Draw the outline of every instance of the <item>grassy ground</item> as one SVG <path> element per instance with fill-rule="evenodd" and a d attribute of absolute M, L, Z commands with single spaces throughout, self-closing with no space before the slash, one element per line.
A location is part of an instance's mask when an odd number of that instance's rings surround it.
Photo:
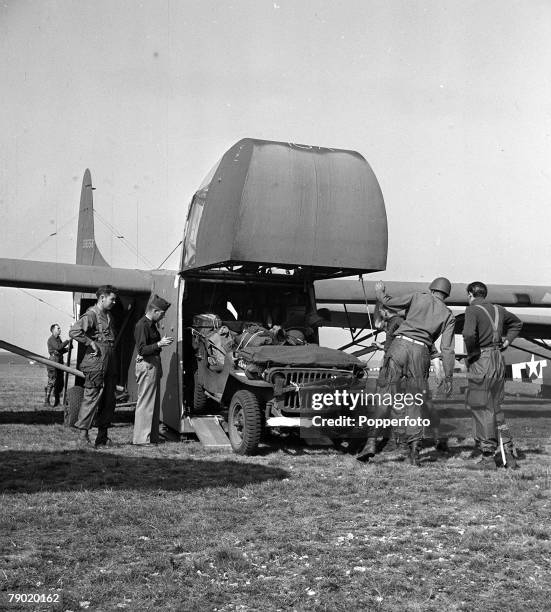
<path fill-rule="evenodd" d="M 5 604 L 7 593 L 61 592 L 64 610 L 210 610 L 215 611 L 360 610 L 416 611 L 465 610 L 546 610 L 551 608 L 549 515 L 551 492 L 551 405 L 527 399 L 508 406 L 509 421 L 524 458 L 519 472 L 476 473 L 465 469 L 469 447 L 469 419 L 460 402 L 448 403 L 442 413 L 453 443 L 451 456 L 437 459 L 430 447 L 423 452 L 423 468 L 410 468 L 384 452 L 373 465 L 363 465 L 348 456 L 291 442 L 262 448 L 259 456 L 247 458 L 204 451 L 198 443 L 167 443 L 157 447 L 137 449 L 130 446 L 131 414 L 120 412 L 112 434 L 116 447 L 102 451 L 78 451 L 73 433 L 62 426 L 61 412 L 40 410 L 44 372 L 37 368 L 0 370 L 1 542 L 0 581 Z M 22 609 L 50 609 L 26 604 Z"/>

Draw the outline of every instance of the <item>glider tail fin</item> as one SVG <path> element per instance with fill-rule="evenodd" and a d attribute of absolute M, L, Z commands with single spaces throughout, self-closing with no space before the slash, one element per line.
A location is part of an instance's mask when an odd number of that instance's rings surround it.
<path fill-rule="evenodd" d="M 76 253 L 76 263 L 86 265 L 103 266 L 108 267 L 109 265 L 104 258 L 99 250 L 95 240 L 93 198 L 93 189 L 90 170 L 86 169 L 83 179 L 80 202 L 78 225 Z"/>

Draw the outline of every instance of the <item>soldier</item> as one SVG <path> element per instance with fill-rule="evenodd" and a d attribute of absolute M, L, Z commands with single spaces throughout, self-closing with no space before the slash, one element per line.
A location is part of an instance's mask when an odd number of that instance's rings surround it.
<path fill-rule="evenodd" d="M 470 305 L 466 308 L 463 335 L 466 344 L 468 388 L 467 402 L 472 410 L 474 437 L 482 452 L 482 458 L 470 469 L 496 470 L 495 453 L 499 445 L 505 457 L 504 466 L 513 469 L 518 467 L 513 451 L 513 442 L 501 405 L 504 393 L 505 365 L 501 352 L 517 337 L 522 327 L 520 319 L 501 306 L 495 305 L 487 300 L 487 288 L 484 283 L 477 281 L 469 284 L 467 288 Z M 502 339 L 505 332 L 506 337 Z"/>
<path fill-rule="evenodd" d="M 160 389 L 160 380 L 162 376 L 162 371 L 160 355 L 162 347 L 170 345 L 174 339 L 165 335 L 162 339 L 156 325 L 164 316 L 171 304 L 155 294 L 148 306 L 145 314 L 136 324 L 134 334 L 137 349 L 136 366 L 135 370 L 138 387 L 138 397 L 135 412 L 135 420 L 133 434 L 133 445 L 144 445 L 157 444 L 159 440 Z"/>
<path fill-rule="evenodd" d="M 375 286 L 377 299 L 385 306 L 391 309 L 406 309 L 406 318 L 394 333 L 394 339 L 385 355 L 379 379 L 381 390 L 390 393 L 395 393 L 403 377 L 405 391 L 414 394 L 421 393 L 425 401 L 427 397 L 431 346 L 442 335 L 441 348 L 445 378 L 446 393 L 450 393 L 454 364 L 454 336 L 455 318 L 444 302 L 451 292 L 451 284 L 448 279 L 440 277 L 432 281 L 428 292 L 418 292 L 394 298 L 386 294 L 384 283 L 378 281 Z M 407 423 L 405 435 L 409 448 L 409 460 L 412 465 L 419 465 L 419 448 L 423 430 L 421 425 Z M 404 416 L 416 421 L 423 418 L 423 407 L 416 402 L 404 409 Z M 376 434 L 369 439 L 357 459 L 364 460 L 375 455 L 376 443 Z"/>
<path fill-rule="evenodd" d="M 62 355 L 68 351 L 67 347 L 71 340 L 62 341 L 60 337 L 61 331 L 60 325 L 56 323 L 50 326 L 51 335 L 48 339 L 47 346 L 50 360 L 54 361 L 57 363 L 63 363 L 63 359 Z M 50 407 L 50 398 L 53 390 L 54 398 L 54 407 L 59 405 L 60 392 L 63 388 L 63 372 L 57 368 L 47 367 L 48 382 L 45 388 L 45 394 L 44 407 Z"/>
<path fill-rule="evenodd" d="M 397 331 L 404 322 L 406 316 L 404 312 L 394 312 L 377 302 L 375 311 L 374 322 L 376 328 L 380 331 L 385 331 L 385 343 L 374 342 L 378 349 L 387 353 L 395 337 Z M 440 416 L 432 398 L 431 392 L 427 389 L 422 409 L 422 417 L 430 419 L 436 450 L 443 453 L 448 452 L 447 438 L 441 435 L 440 426 Z M 390 439 L 391 427 L 381 432 L 376 429 L 368 431 L 368 438 L 373 438 L 362 454 L 358 458 L 363 462 L 375 454 L 375 448 L 379 453 L 384 448 Z M 430 351 L 431 363 L 437 375 L 437 379 L 441 377 L 442 367 L 440 357 L 436 347 L 432 345 Z M 385 390 L 387 373 L 385 369 L 381 368 L 377 383 L 378 391 Z M 373 418 L 388 418 L 389 407 L 384 406 L 378 406 Z M 405 433 L 405 428 L 395 428 L 395 434 L 396 446 L 398 441 Z M 379 444 L 374 443 L 380 432 L 384 438 Z M 396 385 L 396 391 L 402 391 L 400 380 Z"/>
<path fill-rule="evenodd" d="M 385 339 L 384 344 L 379 342 L 374 342 L 375 346 L 386 354 L 390 347 L 394 338 L 394 334 L 404 321 L 405 314 L 401 312 L 397 313 L 386 308 L 377 302 L 374 315 L 374 325 L 377 330 L 385 332 Z M 376 428 L 369 430 L 368 435 L 369 445 L 357 459 L 364 461 L 374 456 L 375 452 L 380 452 L 384 449 L 391 438 L 392 429 L 389 427 L 380 432 Z M 376 407 L 373 418 L 377 419 L 388 418 L 389 407 L 381 405 Z M 377 390 L 379 391 L 385 387 L 385 372 L 381 367 L 377 383 Z M 396 444 L 400 434 L 400 430 L 395 427 L 394 436 Z M 377 444 L 377 436 L 382 433 L 382 440 L 380 444 Z M 397 382 L 396 391 L 400 390 L 400 382 Z"/>
<path fill-rule="evenodd" d="M 74 426 L 81 431 L 79 445 L 91 445 L 88 432 L 96 415 L 98 432 L 95 442 L 95 447 L 111 446 L 112 442 L 108 437 L 108 430 L 115 410 L 116 364 L 114 353 L 115 333 L 110 313 L 116 301 L 117 290 L 109 285 L 99 287 L 96 293 L 97 301 L 71 328 L 69 336 L 76 341 L 85 345 L 85 354 L 80 364 L 80 368 L 85 375 L 84 394 L 77 421 Z"/>
<path fill-rule="evenodd" d="M 293 314 L 281 326 L 284 330 L 287 336 L 288 343 L 294 345 L 300 345 L 310 343 L 316 341 L 317 331 L 322 326 L 330 321 L 330 313 L 328 309 L 323 308 L 316 311 L 311 311 L 304 314 Z"/>

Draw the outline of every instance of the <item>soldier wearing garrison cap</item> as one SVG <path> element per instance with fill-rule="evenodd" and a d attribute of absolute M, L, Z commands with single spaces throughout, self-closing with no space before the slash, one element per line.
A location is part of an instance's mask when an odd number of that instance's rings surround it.
<path fill-rule="evenodd" d="M 446 383 L 446 393 L 451 392 L 451 384 L 455 359 L 454 350 L 454 336 L 455 318 L 444 302 L 451 292 L 451 284 L 447 278 L 439 277 L 430 284 L 429 290 L 395 297 L 386 294 L 384 282 L 378 281 L 375 286 L 377 300 L 388 309 L 395 310 L 406 309 L 406 318 L 394 332 L 394 338 L 385 355 L 379 378 L 381 392 L 395 393 L 400 381 L 404 380 L 404 391 L 414 394 L 421 393 L 426 402 L 428 389 L 428 380 L 431 357 L 431 348 L 437 339 L 442 335 L 441 350 Z M 419 448 L 423 430 L 421 425 L 406 425 L 406 438 L 409 448 L 409 460 L 412 465 L 419 465 Z M 371 429 L 367 442 L 357 459 L 364 461 L 375 455 L 377 431 Z M 416 402 L 404 409 L 398 416 L 417 420 L 423 418 L 423 407 Z"/>
<path fill-rule="evenodd" d="M 138 397 L 135 412 L 135 420 L 133 434 L 133 445 L 147 445 L 159 443 L 160 387 L 160 380 L 162 376 L 162 371 L 160 355 L 162 348 L 169 345 L 173 342 L 173 338 L 165 336 L 161 338 L 157 324 L 164 316 L 171 304 L 155 294 L 150 301 L 145 314 L 136 324 L 134 334 L 137 351 L 135 372 L 138 386 Z"/>

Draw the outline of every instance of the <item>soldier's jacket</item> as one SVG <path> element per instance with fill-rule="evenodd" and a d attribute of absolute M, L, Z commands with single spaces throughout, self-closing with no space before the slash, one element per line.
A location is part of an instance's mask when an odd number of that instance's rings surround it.
<path fill-rule="evenodd" d="M 477 360 L 482 349 L 500 344 L 504 334 L 510 344 L 518 336 L 522 328 L 522 321 L 515 315 L 499 305 L 494 305 L 485 298 L 475 298 L 465 311 L 463 334 L 468 355 L 467 364 Z M 495 329 L 491 322 L 494 318 Z"/>
<path fill-rule="evenodd" d="M 115 340 L 115 335 L 112 318 L 109 312 L 103 312 L 95 305 L 88 309 L 84 315 L 72 325 L 69 334 L 71 338 L 90 347 L 92 341 L 99 343 L 114 344 Z"/>
<path fill-rule="evenodd" d="M 417 292 L 410 294 L 394 297 L 384 294 L 381 300 L 386 307 L 392 309 L 406 309 L 407 313 L 404 321 L 394 333 L 395 336 L 403 335 L 407 337 L 424 343 L 429 349 L 441 334 L 441 351 L 444 370 L 447 377 L 452 377 L 454 365 L 454 338 L 455 318 L 451 311 L 441 299 L 429 292 Z"/>
<path fill-rule="evenodd" d="M 47 345 L 49 355 L 50 359 L 59 363 L 62 363 L 63 360 L 62 355 L 67 352 L 66 346 L 69 344 L 70 340 L 63 341 L 58 337 L 54 337 L 53 335 L 48 338 Z"/>
<path fill-rule="evenodd" d="M 90 372 L 105 372 L 109 369 L 113 370 L 114 366 L 112 357 L 115 338 L 115 334 L 113 324 L 113 320 L 109 312 L 102 312 L 95 304 L 77 321 L 73 324 L 69 332 L 69 337 L 87 346 L 84 357 L 81 362 L 80 369 L 86 374 Z M 92 341 L 98 344 L 99 350 L 99 355 L 94 356 L 90 353 L 94 352 L 91 346 Z"/>
<path fill-rule="evenodd" d="M 390 318 L 385 331 L 386 335 L 384 346 L 384 352 L 386 353 L 390 347 L 397 331 L 401 326 L 404 321 L 404 317 L 399 315 L 395 315 Z M 439 353 L 434 344 L 432 344 L 430 350 L 430 354 L 431 360 L 439 357 Z"/>
<path fill-rule="evenodd" d="M 384 346 L 384 352 L 386 353 L 390 347 L 394 339 L 394 335 L 403 322 L 404 318 L 400 316 L 396 315 L 389 319 L 385 330 L 386 336 Z"/>

